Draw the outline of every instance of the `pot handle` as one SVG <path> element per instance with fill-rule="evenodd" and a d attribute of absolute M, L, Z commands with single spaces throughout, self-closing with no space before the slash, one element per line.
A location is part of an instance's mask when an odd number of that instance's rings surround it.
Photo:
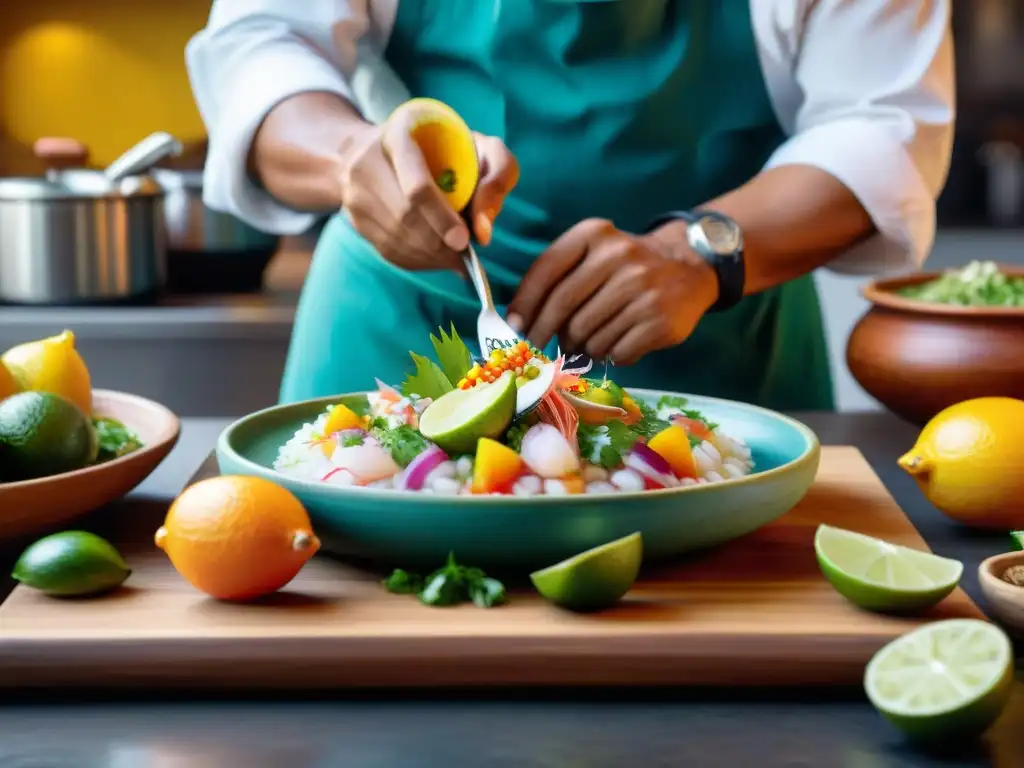
<path fill-rule="evenodd" d="M 33 152 L 36 157 L 47 164 L 48 173 L 58 172 L 72 168 L 78 168 L 85 167 L 88 161 L 89 151 L 85 144 L 73 138 L 61 137 L 44 137 L 37 140 L 33 145 Z"/>

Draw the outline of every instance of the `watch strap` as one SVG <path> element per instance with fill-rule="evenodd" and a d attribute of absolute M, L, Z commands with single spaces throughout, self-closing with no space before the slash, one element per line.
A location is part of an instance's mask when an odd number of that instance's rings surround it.
<path fill-rule="evenodd" d="M 688 235 L 688 245 L 713 268 L 718 282 L 718 299 L 707 312 L 720 312 L 731 308 L 738 304 L 744 296 L 746 277 L 744 252 L 742 246 L 736 252 L 725 254 L 713 252 L 692 237 Z M 661 215 L 647 226 L 647 234 L 673 221 L 683 221 L 690 225 L 688 229 L 706 217 L 727 221 L 735 225 L 728 217 L 714 211 L 697 209 L 693 211 L 670 211 Z"/>

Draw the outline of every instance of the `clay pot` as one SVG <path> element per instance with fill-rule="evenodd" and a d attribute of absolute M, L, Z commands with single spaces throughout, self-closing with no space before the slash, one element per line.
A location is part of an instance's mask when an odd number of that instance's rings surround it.
<path fill-rule="evenodd" d="M 939 273 L 922 273 L 909 276 L 872 282 L 861 293 L 873 305 L 852 330 L 847 347 L 847 363 L 853 377 L 871 395 L 896 414 L 921 427 L 944 408 L 969 399 L 987 396 L 1004 396 L 1024 399 L 1024 308 L 969 308 L 927 303 L 906 298 L 894 293 L 898 289 L 935 279 Z M 1000 267 L 1006 274 L 1021 276 L 1024 270 Z"/>

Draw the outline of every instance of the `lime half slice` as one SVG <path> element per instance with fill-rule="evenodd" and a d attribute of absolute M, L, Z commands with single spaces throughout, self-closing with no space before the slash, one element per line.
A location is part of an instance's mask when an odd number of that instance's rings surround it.
<path fill-rule="evenodd" d="M 1013 531 L 1010 533 L 1012 544 L 1016 550 L 1024 550 L 1024 531 Z"/>
<path fill-rule="evenodd" d="M 643 554 L 642 535 L 638 532 L 604 544 L 544 569 L 530 574 L 531 581 L 542 596 L 561 607 L 580 612 L 598 611 L 611 606 L 627 593 L 635 582 L 640 570 Z"/>
<path fill-rule="evenodd" d="M 481 383 L 467 390 L 456 389 L 446 393 L 429 405 L 420 417 L 419 428 L 425 438 L 436 444 L 450 454 L 467 454 L 475 452 L 477 441 L 483 437 L 496 439 L 505 433 L 515 416 L 517 400 L 517 391 L 514 373 L 506 372 L 494 383 Z"/>
<path fill-rule="evenodd" d="M 1012 644 L 1005 633 L 993 624 L 973 619 L 953 619 L 926 625 L 892 641 L 875 654 L 866 668 L 864 684 L 868 698 L 881 714 L 914 740 L 945 743 L 978 737 L 993 724 L 1003 710 L 1010 695 L 1014 677 Z"/>
<path fill-rule="evenodd" d="M 923 609 L 938 603 L 956 588 L 963 571 L 963 565 L 958 561 L 898 545 L 851 531 L 820 524 L 815 535 L 815 551 L 821 571 L 839 593 L 860 607 L 881 612 L 903 612 Z"/>

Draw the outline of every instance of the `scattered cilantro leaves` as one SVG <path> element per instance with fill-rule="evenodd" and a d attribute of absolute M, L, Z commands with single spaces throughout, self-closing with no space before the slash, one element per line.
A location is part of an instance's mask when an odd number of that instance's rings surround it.
<path fill-rule="evenodd" d="M 455 388 L 439 366 L 431 360 L 415 353 L 409 352 L 415 366 L 415 371 L 407 376 L 401 387 L 402 394 L 406 396 L 417 395 L 423 398 L 437 399 Z"/>
<path fill-rule="evenodd" d="M 348 447 L 354 447 L 363 445 L 365 441 L 363 434 L 350 434 L 344 436 L 341 443 L 341 447 L 347 448 Z"/>
<path fill-rule="evenodd" d="M 373 435 L 391 454 L 396 464 L 405 468 L 418 455 L 428 447 L 428 442 L 415 428 L 407 424 L 403 424 L 391 429 L 387 428 L 387 423 L 382 418 L 374 421 Z"/>
<path fill-rule="evenodd" d="M 488 577 L 481 569 L 463 566 L 457 563 L 453 553 L 449 553 L 448 559 L 445 565 L 425 578 L 397 568 L 383 583 L 386 589 L 395 594 L 415 594 L 423 604 L 438 607 L 446 607 L 470 601 L 482 608 L 490 608 L 504 603 L 507 597 L 504 585 L 496 579 Z"/>
<path fill-rule="evenodd" d="M 452 323 L 449 334 L 442 328 L 437 329 L 439 338 L 432 334 L 430 338 L 440 368 L 450 383 L 454 386 L 466 375 L 473 365 L 473 356 Z"/>
<path fill-rule="evenodd" d="M 422 578 L 416 574 L 408 572 L 402 569 L 395 569 L 389 577 L 384 582 L 386 589 L 390 592 L 396 594 L 417 594 L 423 589 L 423 582 Z"/>

